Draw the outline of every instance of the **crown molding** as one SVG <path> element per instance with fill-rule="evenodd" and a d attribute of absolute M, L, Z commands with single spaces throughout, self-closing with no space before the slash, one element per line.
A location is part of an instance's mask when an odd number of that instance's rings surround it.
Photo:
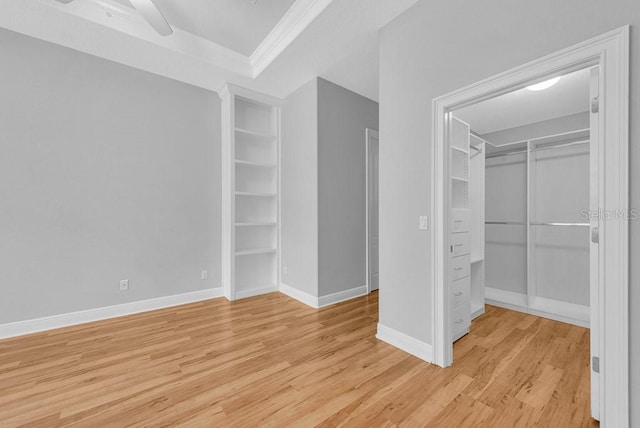
<path fill-rule="evenodd" d="M 257 78 L 327 7 L 334 0 L 296 0 L 295 2 L 258 47 L 249 58 L 253 73 L 253 78 Z"/>

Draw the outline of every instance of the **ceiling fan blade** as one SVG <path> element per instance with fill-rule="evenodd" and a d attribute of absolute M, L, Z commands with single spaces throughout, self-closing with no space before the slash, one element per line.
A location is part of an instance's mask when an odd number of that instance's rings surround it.
<path fill-rule="evenodd" d="M 152 0 L 130 0 L 130 1 L 134 7 L 142 16 L 160 35 L 165 36 L 171 35 L 173 31 L 171 27 L 157 7 L 153 4 Z"/>

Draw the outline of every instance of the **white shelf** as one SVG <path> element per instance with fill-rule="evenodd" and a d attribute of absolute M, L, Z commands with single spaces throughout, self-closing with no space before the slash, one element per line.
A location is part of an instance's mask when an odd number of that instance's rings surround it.
<path fill-rule="evenodd" d="M 234 225 L 237 227 L 262 227 L 275 226 L 278 224 L 275 222 L 239 222 Z"/>
<path fill-rule="evenodd" d="M 250 197 L 263 197 L 268 198 L 275 197 L 278 195 L 275 193 L 269 193 L 249 192 L 235 192 L 236 197 L 237 196 Z"/>
<path fill-rule="evenodd" d="M 453 181 L 456 181 L 466 183 L 469 181 L 466 179 L 454 176 L 453 176 L 451 177 Z"/>
<path fill-rule="evenodd" d="M 235 132 L 239 134 L 249 136 L 255 139 L 259 139 L 264 140 L 271 141 L 275 140 L 276 137 L 274 135 L 257 132 L 246 129 L 236 127 Z"/>
<path fill-rule="evenodd" d="M 225 189 L 223 205 L 231 208 L 223 211 L 222 224 L 223 262 L 222 283 L 225 296 L 230 300 L 240 299 L 273 291 L 279 282 L 278 258 L 279 188 L 279 140 L 280 100 L 229 84 L 221 94 L 223 123 L 222 164 Z"/>
<path fill-rule="evenodd" d="M 276 168 L 276 164 L 272 163 L 253 162 L 249 161 L 239 160 L 236 159 L 235 162 L 236 165 L 249 167 L 264 168 Z"/>
<path fill-rule="evenodd" d="M 471 264 L 474 264 L 484 261 L 484 258 L 480 258 L 476 257 L 475 259 L 472 255 L 471 262 Z"/>
<path fill-rule="evenodd" d="M 258 249 L 253 249 L 237 251 L 235 254 L 237 256 L 246 256 L 251 255 L 268 254 L 275 253 L 277 249 L 273 248 L 256 248 Z"/>

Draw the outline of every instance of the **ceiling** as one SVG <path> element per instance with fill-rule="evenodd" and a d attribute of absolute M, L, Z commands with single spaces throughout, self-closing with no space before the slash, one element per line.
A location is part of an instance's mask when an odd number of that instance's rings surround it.
<path fill-rule="evenodd" d="M 502 130 L 584 112 L 589 110 L 589 85 L 590 73 L 589 69 L 585 69 L 565 75 L 553 86 L 547 89 L 539 91 L 532 91 L 525 88 L 454 111 L 455 116 L 470 124 L 473 131 L 482 135 Z"/>
<path fill-rule="evenodd" d="M 378 34 L 380 29 L 419 0 L 258 0 L 255 5 L 248 0 L 154 0 L 174 29 L 174 33 L 166 37 L 159 36 L 130 5 L 129 0 L 77 0 L 67 4 L 52 0 L 1 0 L 0 5 L 0 27 L 213 91 L 220 91 L 225 83 L 231 83 L 281 98 L 286 97 L 314 77 L 319 76 L 374 100 L 378 100 Z"/>
<path fill-rule="evenodd" d="M 247 56 L 251 55 L 292 5 L 295 0 L 259 0 L 255 2 L 248 0 L 152 0 L 171 25 Z M 130 8 L 133 8 L 129 0 L 113 0 Z"/>

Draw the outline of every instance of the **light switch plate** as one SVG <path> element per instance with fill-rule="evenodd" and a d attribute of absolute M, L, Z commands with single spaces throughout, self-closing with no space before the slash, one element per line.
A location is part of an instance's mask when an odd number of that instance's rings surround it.
<path fill-rule="evenodd" d="M 422 230 L 428 230 L 428 217 L 426 216 L 420 216 L 419 219 L 419 229 Z"/>

